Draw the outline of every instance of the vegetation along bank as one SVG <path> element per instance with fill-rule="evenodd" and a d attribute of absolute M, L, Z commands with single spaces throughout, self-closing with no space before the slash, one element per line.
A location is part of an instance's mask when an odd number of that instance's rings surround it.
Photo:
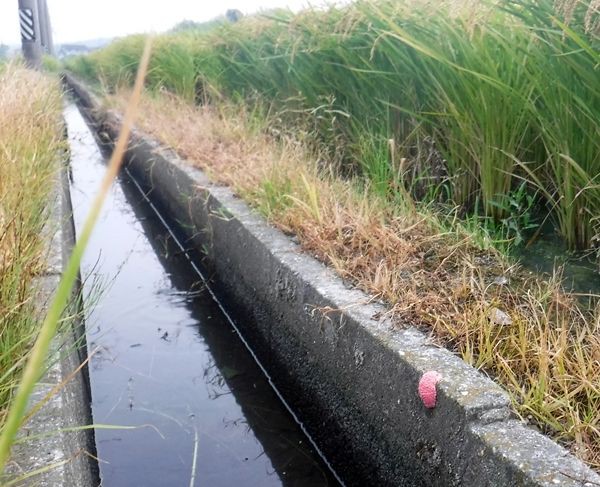
<path fill-rule="evenodd" d="M 166 34 L 156 39 L 141 120 L 142 127 L 206 170 L 214 179 L 232 186 L 279 227 L 298 237 L 302 245 L 363 290 L 386 302 L 400 327 L 406 321 L 420 325 L 470 363 L 494 376 L 510 392 L 519 415 L 573 449 L 574 453 L 597 469 L 600 465 L 600 310 L 595 296 L 579 297 L 562 289 L 560 271 L 546 278 L 526 272 L 505 253 L 506 247 L 537 238 L 535 226 L 550 221 L 571 248 L 592 252 L 598 235 L 600 151 L 599 17 L 594 2 L 527 1 L 491 3 L 356 2 L 349 7 L 293 14 L 277 11 L 204 30 Z M 107 102 L 120 109 L 136 70 L 145 38 L 132 35 L 103 50 L 71 62 L 69 67 L 81 76 L 101 83 L 108 93 Z"/>
<path fill-rule="evenodd" d="M 57 183 L 61 157 L 65 149 L 63 134 L 61 92 L 58 80 L 15 64 L 0 65 L 0 431 L 3 425 L 32 345 L 38 333 L 41 320 L 36 279 L 45 269 L 48 250 L 48 236 L 52 230 L 44 232 L 50 205 Z"/>

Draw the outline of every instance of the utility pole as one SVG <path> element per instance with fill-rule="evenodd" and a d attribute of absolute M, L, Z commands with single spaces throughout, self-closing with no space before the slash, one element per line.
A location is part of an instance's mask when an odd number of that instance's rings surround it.
<path fill-rule="evenodd" d="M 38 0 L 38 6 L 40 31 L 40 35 L 41 45 L 44 52 L 49 55 L 54 56 L 54 49 L 51 26 L 49 14 L 46 0 Z"/>
<path fill-rule="evenodd" d="M 40 31 L 39 13 L 37 0 L 18 0 L 19 10 L 19 17 L 21 33 L 23 55 L 28 66 L 37 69 L 41 68 L 42 51 Z"/>

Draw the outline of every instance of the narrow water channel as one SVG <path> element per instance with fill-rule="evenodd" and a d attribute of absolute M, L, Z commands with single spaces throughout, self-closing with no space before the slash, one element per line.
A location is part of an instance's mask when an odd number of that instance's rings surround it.
<path fill-rule="evenodd" d="M 200 276 L 132 181 L 124 177 L 112 188 L 82 264 L 88 349 L 91 354 L 90 373 L 93 418 L 101 478 L 103 487 L 126 486 L 322 486 L 339 485 L 338 481 L 285 407 L 219 307 L 207 291 Z M 105 168 L 105 162 L 92 134 L 75 106 L 70 104 L 65 110 L 71 148 L 71 192 L 76 230 L 80 229 Z"/>

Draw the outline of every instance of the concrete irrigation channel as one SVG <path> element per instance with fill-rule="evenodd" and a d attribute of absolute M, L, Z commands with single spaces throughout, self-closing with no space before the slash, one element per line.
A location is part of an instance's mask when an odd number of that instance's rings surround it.
<path fill-rule="evenodd" d="M 172 317 L 181 324 L 193 318 L 196 328 L 217 313 L 222 325 L 244 345 L 234 349 L 251 357 L 240 361 L 223 351 L 230 346 L 220 329 L 204 335 L 179 326 L 177 354 L 185 356 L 173 370 L 165 370 L 160 388 L 137 376 L 129 381 L 136 359 L 125 358 L 151 346 L 172 345 L 173 324 L 154 326 L 155 313 L 146 309 L 151 331 L 161 343 L 146 341 L 150 335 L 137 339 L 131 331 L 120 331 L 113 341 L 112 358 L 103 355 L 107 365 L 118 355 L 124 374 L 102 376 L 94 383 L 94 361 L 91 366 L 92 410 L 99 407 L 107 421 L 127 422 L 128 413 L 143 409 L 137 424 L 152 424 L 167 439 L 178 429 L 186 434 L 175 464 L 168 466 L 169 447 L 147 447 L 156 433 L 151 427 L 131 432 L 96 430 L 97 454 L 110 456 L 110 467 L 100 466 L 107 478 L 102 485 L 181 485 L 190 483 L 190 472 L 196 472 L 197 485 L 211 485 L 502 486 L 600 486 L 600 477 L 560 446 L 516 419 L 504 390 L 448 351 L 432 345 L 424 334 L 408 324 L 402 329 L 385 320 L 385 307 L 371 302 L 368 296 L 345 285 L 332 271 L 302 252 L 297 244 L 262 220 L 227 188 L 215 186 L 199 171 L 141 133 L 133 133 L 127 156 L 122 193 L 131 200 L 143 195 L 144 203 L 131 205 L 138 232 L 145 234 L 171 281 L 171 291 L 183 293 L 188 315 Z M 201 414 L 219 416 L 216 410 L 195 409 L 178 375 L 186 379 L 202 373 L 204 384 L 218 383 L 222 393 L 233 397 L 229 407 L 235 406 L 251 440 L 241 435 L 228 445 L 248 441 L 264 461 L 257 470 L 246 451 L 215 452 L 231 431 L 223 428 L 211 448 L 208 435 L 203 436 Z M 83 85 L 67 75 L 64 81 L 99 137 L 113 141 L 119 132 L 120 120 L 101 109 Z M 428 371 L 438 371 L 443 378 L 437 385 L 437 405 L 426 409 L 417 392 L 420 378 Z M 259 397 L 273 396 L 267 408 L 282 404 L 275 414 L 252 414 L 257 395 L 243 388 L 246 381 L 261 381 Z M 119 226 L 112 226 L 113 233 L 104 238 L 105 254 L 117 246 Z M 227 468 L 210 470 L 224 453 L 231 456 Z M 203 311 L 190 311 L 190 298 L 204 300 Z M 186 345 L 185 341 L 202 341 L 204 352 Z M 91 337 L 88 323 L 90 349 L 107 334 Z M 207 349 L 212 355 L 210 367 L 201 364 Z M 125 308 L 124 289 L 116 306 Z M 231 428 L 236 429 L 236 417 L 227 416 Z M 120 327 L 136 320 L 129 314 Z M 287 441 L 296 444 L 292 450 L 281 445 Z M 179 256 L 176 262 L 163 256 Z"/>

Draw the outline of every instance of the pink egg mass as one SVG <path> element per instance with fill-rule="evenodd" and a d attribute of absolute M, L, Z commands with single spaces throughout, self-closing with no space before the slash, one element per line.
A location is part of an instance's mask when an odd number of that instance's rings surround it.
<path fill-rule="evenodd" d="M 437 383 L 441 380 L 441 376 L 438 372 L 434 371 L 429 371 L 424 373 L 419 382 L 418 388 L 418 392 L 421 399 L 425 407 L 430 409 L 436 406 L 437 393 L 436 388 Z"/>

